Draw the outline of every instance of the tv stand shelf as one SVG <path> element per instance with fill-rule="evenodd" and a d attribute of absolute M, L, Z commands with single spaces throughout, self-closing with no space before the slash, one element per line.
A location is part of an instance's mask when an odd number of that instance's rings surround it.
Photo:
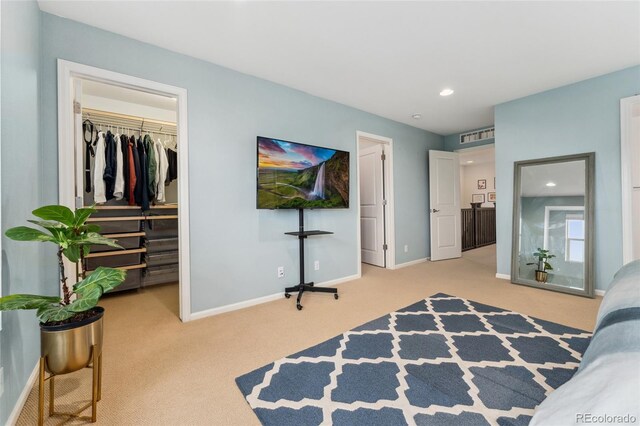
<path fill-rule="evenodd" d="M 286 235 L 296 236 L 299 240 L 300 260 L 300 281 L 298 285 L 285 288 L 285 297 L 290 299 L 292 293 L 297 291 L 298 293 L 296 306 L 298 310 L 302 310 L 301 297 L 305 291 L 312 292 L 321 292 L 334 294 L 335 299 L 339 298 L 336 288 L 331 288 L 315 287 L 313 282 L 305 282 L 304 240 L 309 236 L 328 235 L 333 234 L 333 232 L 318 230 L 304 230 L 303 213 L 303 209 L 299 209 L 299 231 L 293 232 L 285 232 Z"/>

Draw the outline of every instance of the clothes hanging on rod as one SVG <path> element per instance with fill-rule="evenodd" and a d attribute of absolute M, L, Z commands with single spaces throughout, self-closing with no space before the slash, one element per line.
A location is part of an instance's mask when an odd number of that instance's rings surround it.
<path fill-rule="evenodd" d="M 118 125 L 111 122 L 103 123 L 96 120 L 92 121 L 87 119 L 83 124 L 86 154 L 85 159 L 85 190 L 93 191 L 93 202 L 99 204 L 113 199 L 126 200 L 129 205 L 139 205 L 145 212 L 153 204 L 166 202 L 166 186 L 178 178 L 177 163 L 177 150 L 171 147 L 175 134 L 160 132 L 146 132 L 139 129 Z M 91 128 L 96 130 L 96 141 L 92 142 L 85 140 L 92 135 Z M 164 141 L 158 136 L 165 135 Z"/>
<path fill-rule="evenodd" d="M 106 164 L 105 163 L 105 144 L 104 133 L 99 132 L 95 150 L 95 156 L 93 178 L 94 203 L 102 203 L 106 202 L 104 172 Z"/>
<path fill-rule="evenodd" d="M 166 181 L 167 185 L 178 178 L 178 160 L 177 155 L 178 157 L 177 151 L 170 148 L 166 150 L 166 152 L 168 159 L 168 171 Z"/>

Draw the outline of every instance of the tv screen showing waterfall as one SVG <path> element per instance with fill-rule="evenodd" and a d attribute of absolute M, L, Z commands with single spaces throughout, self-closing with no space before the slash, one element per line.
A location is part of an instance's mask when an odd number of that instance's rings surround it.
<path fill-rule="evenodd" d="M 264 137 L 257 137 L 257 209 L 284 209 L 349 208 L 349 152 Z"/>

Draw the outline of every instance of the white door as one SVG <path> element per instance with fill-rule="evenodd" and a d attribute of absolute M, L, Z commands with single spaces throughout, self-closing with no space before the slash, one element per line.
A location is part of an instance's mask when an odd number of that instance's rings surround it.
<path fill-rule="evenodd" d="M 460 198 L 459 194 L 460 186 L 459 158 L 457 153 L 440 151 L 430 150 L 429 155 L 430 218 L 431 242 L 431 261 L 461 257 L 461 221 Z"/>
<path fill-rule="evenodd" d="M 363 262 L 381 267 L 386 267 L 386 259 L 385 252 L 386 248 L 385 231 L 384 168 L 384 153 L 382 144 L 377 144 L 360 150 L 359 157 L 359 168 L 361 239 L 361 258 Z"/>
<path fill-rule="evenodd" d="M 71 174 L 60 174 L 60 185 L 67 185 L 68 190 L 74 192 L 73 204 L 66 204 L 66 206 L 73 210 L 84 207 L 83 196 L 83 180 L 85 168 L 84 145 L 84 141 L 82 127 L 82 80 L 75 77 L 72 81 L 72 95 L 73 103 L 70 107 L 74 110 L 72 114 L 73 120 L 73 130 L 74 140 L 68 143 L 73 143 L 73 149 L 76 167 L 72 179 Z M 80 271 L 77 265 L 63 258 L 66 273 L 68 278 L 67 283 L 70 287 L 78 281 Z M 62 294 L 62 285 L 60 290 Z"/>

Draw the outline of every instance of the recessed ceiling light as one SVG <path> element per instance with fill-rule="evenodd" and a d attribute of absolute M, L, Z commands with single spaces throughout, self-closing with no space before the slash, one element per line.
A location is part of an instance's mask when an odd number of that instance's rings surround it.
<path fill-rule="evenodd" d="M 421 114 L 417 113 L 416 113 L 412 115 L 412 118 L 416 120 L 418 120 L 422 117 Z"/>
<path fill-rule="evenodd" d="M 471 160 L 467 160 L 466 163 L 469 164 L 473 163 L 475 161 Z"/>
<path fill-rule="evenodd" d="M 553 182 L 550 182 L 546 183 L 546 186 L 549 187 L 555 187 L 556 185 L 557 184 Z"/>
<path fill-rule="evenodd" d="M 449 88 L 445 88 L 439 93 L 441 97 L 442 96 L 449 96 L 454 93 L 454 90 L 453 90 Z"/>

